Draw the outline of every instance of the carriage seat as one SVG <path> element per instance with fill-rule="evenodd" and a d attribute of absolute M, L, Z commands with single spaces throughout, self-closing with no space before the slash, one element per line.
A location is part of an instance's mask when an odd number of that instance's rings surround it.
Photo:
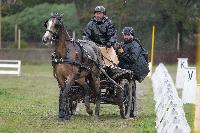
<path fill-rule="evenodd" d="M 118 65 L 119 62 L 118 59 L 117 55 L 113 47 L 109 48 L 103 47 L 99 47 L 101 52 L 103 56 L 103 59 L 104 65 L 113 67 L 114 65 L 112 64 Z"/>

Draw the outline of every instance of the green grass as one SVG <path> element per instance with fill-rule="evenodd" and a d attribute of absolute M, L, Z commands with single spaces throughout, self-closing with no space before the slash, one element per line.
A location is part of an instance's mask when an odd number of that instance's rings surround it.
<path fill-rule="evenodd" d="M 101 115 L 99 120 L 94 120 L 94 118 L 87 115 L 85 111 L 84 106 L 81 107 L 81 112 L 73 117 L 70 121 L 63 122 L 59 122 L 57 118 L 58 108 L 58 89 L 56 80 L 52 77 L 52 69 L 50 65 L 22 65 L 22 76 L 20 77 L 8 75 L 0 75 L 0 128 L 0 132 L 130 132 L 134 131 L 139 133 L 140 132 L 155 132 L 154 125 L 155 116 L 154 111 L 154 104 L 152 98 L 151 84 L 149 78 L 144 82 L 147 86 L 144 91 L 144 97 L 141 97 L 139 102 L 141 107 L 139 112 L 140 112 L 136 120 L 131 119 L 127 120 L 121 119 L 118 108 L 117 106 L 109 105 L 101 105 Z M 149 103 L 149 99 L 151 99 Z"/>
<path fill-rule="evenodd" d="M 118 107 L 113 105 L 101 105 L 101 111 L 99 120 L 95 120 L 93 116 L 88 116 L 85 110 L 84 106 L 81 106 L 81 111 L 76 115 L 72 117 L 70 121 L 59 122 L 57 118 L 58 110 L 58 96 L 59 90 L 57 85 L 57 81 L 53 78 L 51 65 L 22 65 L 22 76 L 18 77 L 14 75 L 0 75 L 0 132 L 4 132 L 9 133 L 18 132 L 22 133 L 31 132 L 66 132 L 75 133 L 80 132 L 80 133 L 84 132 L 108 133 L 112 132 L 117 133 L 127 133 L 131 132 L 138 133 L 152 133 L 156 132 L 155 125 L 155 118 L 153 94 L 152 89 L 151 80 L 147 78 L 145 80 L 142 84 L 137 85 L 141 87 L 137 89 L 143 88 L 143 94 L 139 98 L 137 102 L 138 106 L 138 115 L 136 119 L 131 119 L 125 120 L 120 117 Z M 193 108 L 193 105 L 186 106 L 185 109 L 187 118 L 191 126 L 193 122 L 193 116 L 194 112 L 189 108 Z"/>

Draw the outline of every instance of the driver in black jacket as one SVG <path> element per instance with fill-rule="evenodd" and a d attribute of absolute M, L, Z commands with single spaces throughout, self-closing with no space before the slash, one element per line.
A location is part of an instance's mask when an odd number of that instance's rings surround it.
<path fill-rule="evenodd" d="M 135 77 L 134 78 L 140 82 L 142 82 L 147 75 L 149 71 L 148 64 L 148 52 L 140 45 L 140 41 L 139 40 L 135 38 L 135 32 L 133 28 L 131 27 L 124 27 L 123 32 L 122 30 L 123 35 L 123 38 L 124 42 L 121 48 L 118 49 L 119 62 L 118 66 L 124 69 L 128 69 L 133 71 L 135 75 Z"/>
<path fill-rule="evenodd" d="M 106 16 L 106 9 L 102 6 L 97 6 L 94 11 L 94 16 L 87 25 L 84 31 L 83 35 L 84 35 L 86 40 L 90 40 L 94 42 L 98 45 L 101 46 L 105 46 L 109 48 L 115 44 L 117 40 L 115 27 L 114 26 L 112 23 L 112 21 L 107 17 Z"/>

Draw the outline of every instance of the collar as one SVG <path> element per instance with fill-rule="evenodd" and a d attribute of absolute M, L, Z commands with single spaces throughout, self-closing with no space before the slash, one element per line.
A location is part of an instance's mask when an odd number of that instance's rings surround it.
<path fill-rule="evenodd" d="M 92 21 L 93 21 L 98 24 L 100 24 L 105 23 L 108 19 L 108 17 L 104 16 L 102 20 L 101 21 L 97 21 L 95 15 L 92 19 Z"/>

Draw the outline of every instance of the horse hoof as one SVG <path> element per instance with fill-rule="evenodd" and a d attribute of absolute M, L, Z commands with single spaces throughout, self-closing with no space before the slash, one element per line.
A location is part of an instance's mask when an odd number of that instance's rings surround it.
<path fill-rule="evenodd" d="M 66 120 L 70 120 L 71 117 L 68 115 L 69 116 L 60 117 L 59 115 L 59 121 L 62 122 Z"/>
<path fill-rule="evenodd" d="M 97 116 L 99 116 L 99 112 L 95 112 L 95 116 L 99 117 Z"/>
<path fill-rule="evenodd" d="M 61 119 L 65 117 L 65 113 L 63 112 L 59 112 L 58 118 L 59 117 Z"/>

